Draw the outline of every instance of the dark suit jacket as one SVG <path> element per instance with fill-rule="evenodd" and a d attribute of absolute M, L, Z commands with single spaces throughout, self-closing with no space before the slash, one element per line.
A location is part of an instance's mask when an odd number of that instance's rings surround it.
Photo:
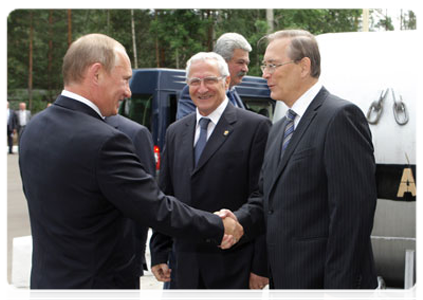
<path fill-rule="evenodd" d="M 7 121 L 7 131 L 9 135 L 14 130 L 17 128 L 17 119 L 15 113 L 15 111 L 11 109 L 9 109 L 9 117 Z"/>
<path fill-rule="evenodd" d="M 124 133 L 130 138 L 135 148 L 135 152 L 140 160 L 146 171 L 146 172 L 154 177 L 156 176 L 156 168 L 153 147 L 154 147 L 151 134 L 146 127 L 127 118 L 121 115 L 116 115 L 105 118 L 105 122 Z M 134 222 L 134 238 L 136 261 L 138 267 L 139 277 L 144 275 L 144 270 L 147 270 L 147 264 L 145 256 L 145 251 L 148 234 L 148 227 L 142 225 Z"/>
<path fill-rule="evenodd" d="M 264 216 L 270 267 L 275 289 L 336 289 L 373 288 L 377 286 L 370 236 L 372 229 L 376 201 L 375 166 L 371 134 L 366 119 L 360 109 L 351 103 L 330 94 L 326 89 L 322 88 L 310 105 L 298 125 L 286 150 L 281 161 L 279 161 L 285 118 L 275 124 L 270 132 L 263 164 L 261 183 L 262 197 L 252 198 L 249 204 L 236 213 L 247 234 L 252 234 L 257 227 L 251 227 L 260 221 L 260 216 Z"/>
<path fill-rule="evenodd" d="M 134 261 L 132 225 L 127 218 L 131 218 L 146 226 L 150 226 L 167 234 L 181 237 L 187 235 L 194 239 L 206 239 L 220 243 L 223 233 L 223 226 L 219 217 L 193 209 L 173 198 L 165 196 L 158 188 L 153 177 L 147 174 L 141 165 L 130 140 L 126 135 L 105 123 L 94 110 L 82 103 L 61 95 L 51 107 L 36 115 L 27 126 L 22 136 L 19 161 L 24 191 L 28 204 L 33 240 L 33 253 L 31 283 L 31 288 L 45 288 L 50 289 L 93 288 L 138 288 L 139 282 Z"/>
<path fill-rule="evenodd" d="M 191 206 L 207 211 L 214 212 L 224 208 L 236 210 L 247 201 L 250 194 L 258 188 L 258 180 L 268 134 L 271 124 L 269 119 L 257 114 L 237 108 L 229 103 L 208 141 L 196 168 L 194 166 L 194 152 L 193 147 L 196 119 L 196 114 L 191 114 L 168 127 L 160 175 L 160 185 L 163 190 Z M 171 263 L 173 281 L 169 284 L 171 288 L 198 288 L 199 273 L 207 288 L 230 288 L 234 289 L 248 288 L 250 271 L 263 276 L 267 276 L 267 261 L 265 253 L 264 235 L 254 251 L 255 244 L 251 241 L 230 250 L 221 250 L 202 242 L 193 242 L 186 238 L 175 239 L 174 246 L 175 260 Z M 167 262 L 169 246 L 166 242 L 166 236 L 154 232 L 150 243 L 152 258 L 152 265 Z"/>

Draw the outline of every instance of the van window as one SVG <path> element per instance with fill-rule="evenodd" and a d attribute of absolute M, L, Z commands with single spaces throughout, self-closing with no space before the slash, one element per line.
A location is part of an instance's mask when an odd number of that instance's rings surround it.
<path fill-rule="evenodd" d="M 122 103 L 121 114 L 136 122 L 145 126 L 151 131 L 151 108 L 153 95 L 141 95 L 133 94 L 131 98 L 127 99 Z"/>
<path fill-rule="evenodd" d="M 272 120 L 273 116 L 274 109 L 275 103 L 273 100 L 269 99 L 258 98 L 254 98 L 242 97 L 242 99 L 247 109 L 257 113 L 265 116 Z"/>
<path fill-rule="evenodd" d="M 177 109 L 178 99 L 177 94 L 173 94 L 173 93 L 169 95 L 169 108 L 170 106 L 169 113 L 169 122 L 168 124 L 175 122 L 176 118 Z"/>

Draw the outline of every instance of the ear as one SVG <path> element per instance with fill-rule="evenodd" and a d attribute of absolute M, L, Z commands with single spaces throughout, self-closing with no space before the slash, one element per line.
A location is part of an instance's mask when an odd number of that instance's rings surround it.
<path fill-rule="evenodd" d="M 301 76 L 304 77 L 308 76 L 311 72 L 311 61 L 309 57 L 305 57 L 300 60 L 299 65 L 301 69 Z"/>
<path fill-rule="evenodd" d="M 93 84 L 98 84 L 100 83 L 102 78 L 102 74 L 104 70 L 103 65 L 102 67 L 101 63 L 95 63 L 88 67 L 87 74 L 87 76 L 91 82 L 95 83 Z"/>
<path fill-rule="evenodd" d="M 225 89 L 228 90 L 230 85 L 231 78 L 229 74 L 225 79 L 224 85 L 225 83 Z"/>

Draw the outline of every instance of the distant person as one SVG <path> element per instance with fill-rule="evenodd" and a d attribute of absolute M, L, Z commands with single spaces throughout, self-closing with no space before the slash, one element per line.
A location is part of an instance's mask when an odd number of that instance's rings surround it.
<path fill-rule="evenodd" d="M 129 81 L 132 75 L 131 63 L 124 47 L 113 39 L 101 34 L 90 34 L 81 37 L 71 44 L 64 58 L 63 65 L 64 90 L 51 107 L 37 114 L 27 126 L 21 138 L 19 162 L 24 191 L 28 204 L 33 241 L 33 252 L 31 282 L 31 289 L 139 289 L 139 278 L 134 252 L 132 224 L 128 218 L 172 236 L 203 240 L 226 248 L 243 235 L 242 227 L 234 221 L 221 220 L 217 215 L 192 208 L 172 197 L 164 195 L 159 189 L 153 177 L 146 173 L 129 138 L 123 133 L 105 123 L 103 118 L 116 114 L 120 101 L 131 96 Z"/>
<path fill-rule="evenodd" d="M 18 142 L 19 142 L 23 131 L 30 120 L 31 118 L 31 113 L 30 111 L 26 109 L 26 104 L 25 102 L 21 102 L 19 105 L 19 109 L 16 113 L 17 119 Z"/>
<path fill-rule="evenodd" d="M 7 101 L 7 113 L 6 117 L 7 121 L 7 134 L 8 152 L 9 154 L 13 154 L 13 138 L 16 133 L 17 127 L 17 122 L 15 113 L 9 106 L 9 101 Z"/>
<path fill-rule="evenodd" d="M 227 94 L 229 100 L 235 107 L 246 108 L 241 98 L 235 90 L 235 86 L 241 83 L 242 79 L 248 72 L 248 66 L 250 62 L 249 57 L 249 53 L 253 49 L 246 39 L 241 35 L 237 33 L 225 33 L 219 37 L 214 48 L 213 52 L 219 54 L 224 58 L 228 65 L 230 74 L 230 80 L 229 87 Z M 185 116 L 195 111 L 195 105 L 190 97 L 188 84 L 182 91 L 178 103 L 176 120 L 180 119 Z"/>
<path fill-rule="evenodd" d="M 136 153 L 147 173 L 154 177 L 156 176 L 156 167 L 153 147 L 154 147 L 151 134 L 146 127 L 123 116 L 118 114 L 107 117 L 105 120 L 108 124 L 127 135 L 133 143 Z M 138 272 L 138 276 L 144 276 L 144 271 L 148 270 L 147 262 L 145 257 L 146 243 L 148 235 L 148 227 L 134 221 L 133 222 L 134 226 L 133 230 L 134 234 L 134 239 L 136 262 Z"/>
<path fill-rule="evenodd" d="M 330 93 L 319 81 L 320 71 L 320 52 L 315 37 L 307 31 L 297 30 L 287 30 L 273 33 L 267 37 L 269 43 L 264 54 L 262 70 L 271 92 L 271 98 L 285 103 L 289 107 L 286 117 L 273 125 L 269 135 L 261 175 L 261 192 L 254 197 L 234 215 L 226 211 L 227 215 L 238 219 L 244 227 L 247 236 L 253 236 L 254 231 L 265 227 L 270 270 L 270 287 L 277 289 L 373 289 L 378 286 L 371 242 L 371 235 L 377 198 L 375 176 L 376 168 L 371 134 L 367 120 L 359 107 Z"/>
<path fill-rule="evenodd" d="M 196 208 L 211 212 L 219 211 L 221 207 L 237 209 L 248 200 L 248 196 L 258 188 L 258 180 L 268 134 L 271 124 L 269 119 L 252 112 L 234 107 L 229 101 L 226 94 L 230 81 L 227 63 L 219 54 L 202 52 L 193 56 L 187 63 L 187 80 L 190 94 L 197 108 L 196 113 L 174 123 L 167 129 L 166 142 L 162 158 L 160 177 L 160 187 L 167 193 Z M 159 281 L 170 282 L 169 289 L 260 289 L 268 284 L 267 271 L 267 260 L 264 236 L 254 240 L 249 240 L 229 251 L 219 249 L 203 241 L 196 241 L 185 238 L 173 238 L 155 231 L 150 239 L 150 245 L 153 273 Z M 173 249 L 172 261 L 168 267 L 168 259 L 171 249 Z"/>

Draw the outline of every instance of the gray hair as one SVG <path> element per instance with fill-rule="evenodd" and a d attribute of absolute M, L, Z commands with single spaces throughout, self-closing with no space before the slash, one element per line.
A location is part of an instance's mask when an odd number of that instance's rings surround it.
<path fill-rule="evenodd" d="M 195 62 L 199 61 L 212 60 L 216 60 L 218 64 L 219 71 L 221 76 L 229 76 L 229 71 L 228 66 L 226 62 L 221 55 L 218 54 L 213 52 L 199 52 L 193 56 L 187 61 L 186 71 L 186 75 L 187 79 L 189 76 L 191 65 Z"/>
<path fill-rule="evenodd" d="M 72 43 L 65 55 L 62 67 L 62 72 L 65 86 L 72 83 L 79 83 L 82 81 L 86 68 L 95 63 L 101 63 L 108 73 L 110 72 L 116 64 L 119 58 L 116 52 L 118 50 L 123 50 L 125 53 L 125 48 L 118 42 L 112 38 L 102 34 L 89 34 L 81 37 Z"/>
<path fill-rule="evenodd" d="M 310 32 L 303 30 L 282 30 L 268 35 L 265 37 L 269 43 L 277 39 L 281 39 L 286 38 L 291 39 L 291 43 L 289 46 L 287 55 L 293 60 L 297 62 L 306 57 L 310 58 L 311 64 L 311 76 L 315 78 L 319 78 L 321 72 L 321 68 L 320 64 L 321 60 L 318 44 L 314 36 Z"/>
<path fill-rule="evenodd" d="M 217 41 L 215 46 L 213 52 L 220 54 L 226 61 L 230 61 L 232 59 L 235 49 L 240 49 L 248 52 L 252 52 L 252 47 L 245 38 L 241 35 L 237 33 L 226 33 L 221 35 Z"/>

